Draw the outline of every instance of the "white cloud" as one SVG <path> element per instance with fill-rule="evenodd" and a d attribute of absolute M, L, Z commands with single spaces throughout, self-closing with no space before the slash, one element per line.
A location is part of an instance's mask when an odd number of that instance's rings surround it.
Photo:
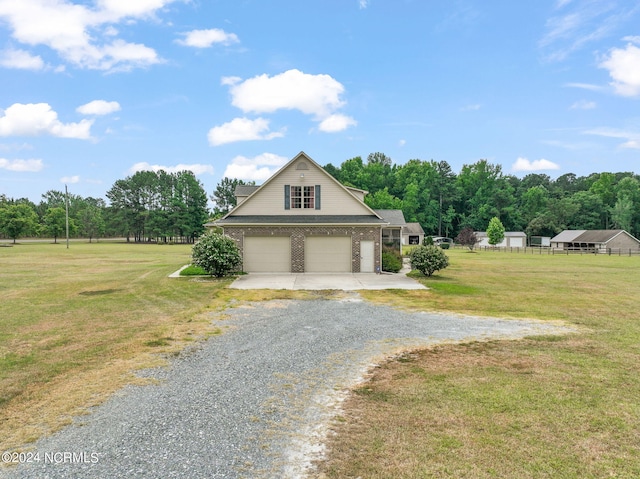
<path fill-rule="evenodd" d="M 131 174 L 141 171 L 152 171 L 157 172 L 162 170 L 168 173 L 177 173 L 183 171 L 192 171 L 195 175 L 208 174 L 214 174 L 214 169 L 212 165 L 202 164 L 178 164 L 174 166 L 152 165 L 146 162 L 140 162 L 133 165 L 130 169 Z"/>
<path fill-rule="evenodd" d="M 7 49 L 0 53 L 0 65 L 6 68 L 32 70 L 41 70 L 45 68 L 45 64 L 41 57 L 32 55 L 27 51 L 19 49 Z"/>
<path fill-rule="evenodd" d="M 42 170 L 44 166 L 42 159 L 19 159 L 9 160 L 4 158 L 0 158 L 0 169 L 4 169 L 9 171 L 20 172 L 38 172 Z"/>
<path fill-rule="evenodd" d="M 246 118 L 236 118 L 222 125 L 211 128 L 208 134 L 209 145 L 216 146 L 239 141 L 260 140 L 269 140 L 284 136 L 284 132 L 269 132 L 269 120 L 262 118 L 258 118 L 254 120 Z"/>
<path fill-rule="evenodd" d="M 223 177 L 241 179 L 247 181 L 255 181 L 259 182 L 264 181 L 272 176 L 276 170 L 287 162 L 288 158 L 269 153 L 265 153 L 253 158 L 249 158 L 242 156 L 238 156 L 233 159 L 231 163 L 227 165 Z"/>
<path fill-rule="evenodd" d="M 592 101 L 583 100 L 579 100 L 571 105 L 569 109 L 588 110 L 596 108 L 596 103 Z"/>
<path fill-rule="evenodd" d="M 480 104 L 469 104 L 471 105 L 467 105 L 461 108 L 461 111 L 475 111 L 480 110 L 481 106 Z"/>
<path fill-rule="evenodd" d="M 80 177 L 79 175 L 75 175 L 73 176 L 67 176 L 60 178 L 60 182 L 66 184 L 76 184 L 80 182 Z"/>
<path fill-rule="evenodd" d="M 245 112 L 264 113 L 271 113 L 281 109 L 298 110 L 305 114 L 312 115 L 319 119 L 324 119 L 343 106 L 345 102 L 340 98 L 344 91 L 343 85 L 328 75 L 324 74 L 313 75 L 304 73 L 296 69 L 293 69 L 271 77 L 265 74 L 243 81 L 233 77 L 224 78 L 222 83 L 231 86 L 232 104 Z"/>
<path fill-rule="evenodd" d="M 91 139 L 90 131 L 93 121 L 84 119 L 77 123 L 62 123 L 58 118 L 58 116 L 48 103 L 26 104 L 15 103 L 9 107 L 4 111 L 0 110 L 0 136 L 36 136 L 46 134 L 62 138 Z"/>
<path fill-rule="evenodd" d="M 75 111 L 84 115 L 106 115 L 121 110 L 120 104 L 115 101 L 95 100 L 80 106 Z"/>
<path fill-rule="evenodd" d="M 87 5 L 64 0 L 0 0 L 0 19 L 9 25 L 12 38 L 23 45 L 32 47 L 42 45 L 49 47 L 65 60 L 79 68 L 106 70 L 128 70 L 135 67 L 142 67 L 157 63 L 162 61 L 153 49 L 139 44 L 132 44 L 119 39 L 112 39 L 119 33 L 113 25 L 121 22 L 127 24 L 136 19 L 153 18 L 155 12 L 175 0 L 98 0 L 93 9 Z"/>
<path fill-rule="evenodd" d="M 359 8 L 361 9 L 365 9 L 367 8 L 369 4 L 369 0 L 359 0 Z"/>
<path fill-rule="evenodd" d="M 531 161 L 525 158 L 519 157 L 516 161 L 512 166 L 512 170 L 516 172 L 521 171 L 529 171 L 552 170 L 559 169 L 559 165 L 545 159 Z"/>
<path fill-rule="evenodd" d="M 615 92 L 620 95 L 630 97 L 640 96 L 640 48 L 629 42 L 626 47 L 622 49 L 618 48 L 611 49 L 608 56 L 599 65 L 599 67 L 608 70 L 610 77 L 614 80 L 610 83 L 614 88 Z"/>
<path fill-rule="evenodd" d="M 181 34 L 186 38 L 177 40 L 175 42 L 181 45 L 199 48 L 206 48 L 210 47 L 215 43 L 226 45 L 234 44 L 239 42 L 238 36 L 232 33 L 228 33 L 220 29 L 208 29 L 204 30 L 195 30 Z"/>
<path fill-rule="evenodd" d="M 586 46 L 611 35 L 625 23 L 634 17 L 638 10 L 635 2 L 631 2 L 626 5 L 621 2 L 593 0 L 589 1 L 573 2 L 560 0 L 557 4 L 557 9 L 562 8 L 562 12 L 549 18 L 546 23 L 546 31 L 539 42 L 539 46 L 543 51 L 546 59 L 550 61 L 563 61 L 574 52 L 582 49 Z"/>
<path fill-rule="evenodd" d="M 618 146 L 621 148 L 628 149 L 640 149 L 640 132 L 634 131 L 602 127 L 604 128 L 597 128 L 585 131 L 584 134 L 594 135 L 611 138 L 626 140 Z"/>
<path fill-rule="evenodd" d="M 345 115 L 339 114 L 333 114 L 322 121 L 319 126 L 319 130 L 325 132 L 329 132 L 329 133 L 342 131 L 352 126 L 357 125 L 357 121 L 350 117 Z"/>
<path fill-rule="evenodd" d="M 405 139 L 401 139 L 400 141 L 399 139 L 398 146 L 400 147 L 404 147 L 406 145 L 406 141 Z"/>
<path fill-rule="evenodd" d="M 574 82 L 576 83 L 567 83 L 563 86 L 567 87 L 583 89 L 591 91 L 599 91 L 604 90 L 602 86 L 592 84 L 582 83 Z"/>

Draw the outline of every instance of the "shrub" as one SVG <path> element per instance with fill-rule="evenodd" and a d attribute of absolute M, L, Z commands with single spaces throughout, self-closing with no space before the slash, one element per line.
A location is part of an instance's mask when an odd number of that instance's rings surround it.
<path fill-rule="evenodd" d="M 238 268 L 242 261 L 238 247 L 232 239 L 218 233 L 208 232 L 201 236 L 192 249 L 192 264 L 201 268 L 208 274 L 218 277 L 222 277 Z"/>
<path fill-rule="evenodd" d="M 434 245 L 434 241 L 432 236 L 425 236 L 423 240 L 423 245 Z"/>
<path fill-rule="evenodd" d="M 442 242 L 440 245 L 441 248 L 444 249 L 449 249 L 450 247 L 450 243 L 446 242 Z"/>
<path fill-rule="evenodd" d="M 396 273 L 400 271 L 402 267 L 402 256 L 398 250 L 394 248 L 387 247 L 383 247 L 382 256 L 382 269 L 383 271 Z"/>
<path fill-rule="evenodd" d="M 431 276 L 435 272 L 445 268 L 449 265 L 448 257 L 440 247 L 429 245 L 422 245 L 417 247 L 411 252 L 410 259 L 412 269 L 415 269 L 427 276 Z"/>

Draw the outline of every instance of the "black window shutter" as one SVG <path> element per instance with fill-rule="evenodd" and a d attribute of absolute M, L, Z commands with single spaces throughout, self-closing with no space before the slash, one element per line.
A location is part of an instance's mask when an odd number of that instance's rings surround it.
<path fill-rule="evenodd" d="M 315 185 L 315 209 L 320 211 L 321 207 L 321 185 Z"/>
<path fill-rule="evenodd" d="M 284 206 L 285 210 L 289 210 L 290 208 L 290 185 L 284 185 Z"/>

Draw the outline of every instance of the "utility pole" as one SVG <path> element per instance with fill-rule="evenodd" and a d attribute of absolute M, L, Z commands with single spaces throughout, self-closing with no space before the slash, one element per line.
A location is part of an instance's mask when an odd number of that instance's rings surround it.
<path fill-rule="evenodd" d="M 69 210 L 68 191 L 66 183 L 65 185 L 65 203 L 66 225 L 66 248 L 69 249 Z"/>

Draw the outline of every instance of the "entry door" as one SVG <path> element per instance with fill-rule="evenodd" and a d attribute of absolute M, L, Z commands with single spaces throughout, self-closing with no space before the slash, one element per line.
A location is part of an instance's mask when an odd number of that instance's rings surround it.
<path fill-rule="evenodd" d="M 374 241 L 366 240 L 368 241 L 360 241 L 360 271 L 363 273 L 367 273 L 374 272 Z"/>

